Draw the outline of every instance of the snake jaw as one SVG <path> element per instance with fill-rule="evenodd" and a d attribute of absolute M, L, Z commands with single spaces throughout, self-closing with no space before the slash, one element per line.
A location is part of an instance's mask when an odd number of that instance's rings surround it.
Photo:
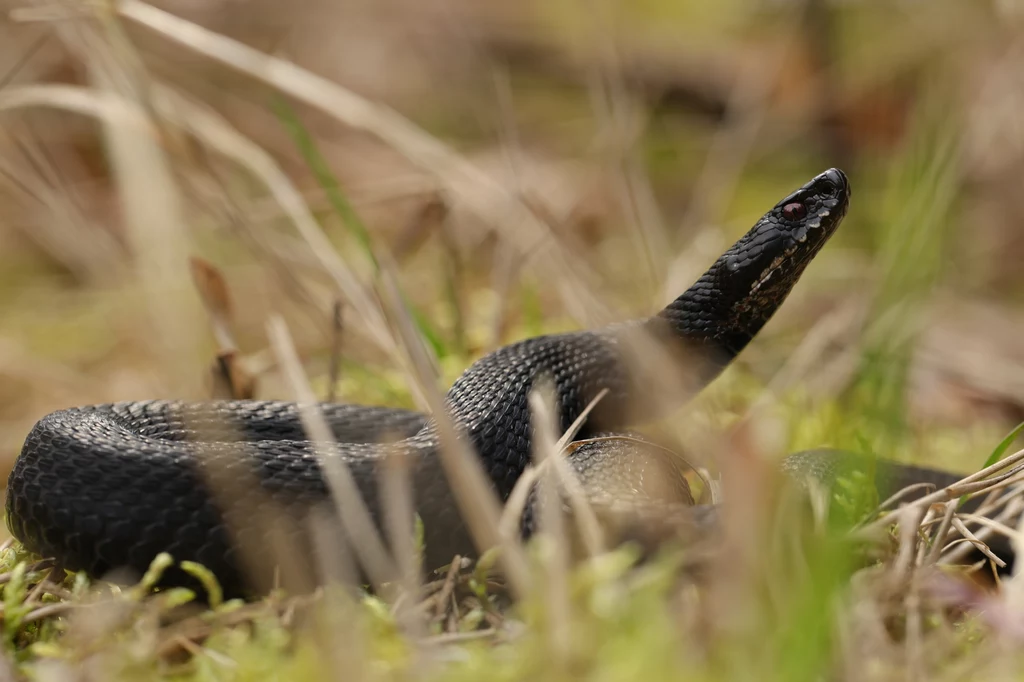
<path fill-rule="evenodd" d="M 816 213 L 817 220 L 808 220 L 805 226 L 799 228 L 794 238 L 801 243 L 805 243 L 807 236 L 807 229 L 817 229 L 821 227 L 823 219 L 828 217 L 832 214 L 830 208 L 824 208 Z M 832 204 L 833 207 L 837 202 L 833 201 L 823 202 L 827 205 Z"/>

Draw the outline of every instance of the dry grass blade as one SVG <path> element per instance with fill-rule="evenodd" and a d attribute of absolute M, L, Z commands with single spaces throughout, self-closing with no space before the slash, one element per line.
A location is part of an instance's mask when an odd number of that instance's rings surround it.
<path fill-rule="evenodd" d="M 924 634 L 924 628 L 922 610 L 922 602 L 918 581 L 911 580 L 908 586 L 907 594 L 904 600 L 904 606 L 906 614 L 906 638 L 905 642 L 908 665 L 908 670 L 916 672 L 924 669 L 923 662 L 925 657 Z M 908 679 L 914 679 L 920 676 L 912 673 Z"/>
<path fill-rule="evenodd" d="M 593 287 L 582 285 L 583 274 L 564 253 L 546 225 L 514 195 L 439 140 L 427 134 L 393 109 L 369 101 L 335 83 L 285 61 L 266 54 L 137 0 L 127 0 L 116 5 L 121 16 L 148 28 L 171 40 L 260 80 L 348 125 L 376 136 L 425 171 L 437 177 L 451 194 L 470 210 L 503 228 L 503 235 L 527 253 L 534 244 L 545 243 L 536 253 L 546 272 L 560 273 L 555 281 L 566 306 L 575 317 L 590 322 L 602 322 L 608 319 L 605 306 L 592 295 Z"/>
<path fill-rule="evenodd" d="M 887 498 L 876 507 L 876 512 L 880 512 L 893 506 L 898 502 L 911 495 L 919 491 L 927 490 L 932 491 L 937 487 L 932 483 L 921 483 L 909 485 L 898 491 Z"/>
<path fill-rule="evenodd" d="M 148 310 L 154 334 L 151 341 L 160 351 L 161 363 L 170 364 L 180 393 L 195 395 L 200 387 L 194 373 L 190 371 L 199 356 L 198 313 L 189 297 L 185 296 L 181 272 L 188 259 L 188 239 L 184 205 L 160 131 L 160 122 L 150 117 L 147 101 L 137 83 L 142 75 L 134 55 L 116 32 L 106 26 L 102 36 L 86 22 L 73 22 L 62 29 L 66 43 L 81 54 L 87 63 L 91 80 L 99 91 L 125 98 L 149 124 L 145 127 L 121 126 L 108 118 L 101 119 L 110 159 L 110 172 L 118 191 L 121 210 L 136 271 L 136 278 L 148 298 Z"/>
<path fill-rule="evenodd" d="M 545 582 L 546 595 L 544 612 L 547 617 L 551 637 L 550 650 L 556 658 L 567 656 L 570 642 L 570 631 L 569 616 L 571 607 L 568 596 L 568 573 L 569 567 L 568 544 L 556 466 L 542 467 L 546 461 L 561 458 L 561 450 L 557 447 L 554 435 L 556 424 L 551 406 L 554 402 L 554 389 L 548 384 L 531 391 L 529 397 L 531 422 L 534 426 L 533 457 L 537 470 L 546 470 L 540 481 L 539 509 L 540 527 L 539 539 L 543 544 L 547 578 Z"/>
<path fill-rule="evenodd" d="M 412 636 L 424 635 L 424 628 L 412 603 L 413 597 L 419 593 L 419 579 L 421 568 L 417 555 L 414 524 L 415 516 L 409 454 L 403 451 L 401 445 L 390 446 L 383 463 L 381 488 L 385 519 L 388 535 L 392 540 L 392 553 L 397 563 L 402 591 L 393 601 L 398 605 L 398 620 Z"/>
<path fill-rule="evenodd" d="M 212 111 L 189 101 L 168 88 L 155 87 L 153 101 L 165 117 L 187 130 L 221 154 L 234 160 L 261 180 L 284 210 L 326 273 L 331 276 L 350 304 L 358 311 L 367 330 L 377 344 L 394 355 L 395 343 L 373 298 L 340 256 L 322 230 L 297 189 L 267 152 L 237 132 L 222 118 Z"/>
<path fill-rule="evenodd" d="M 495 627 L 482 630 L 459 633 L 447 633 L 431 637 L 425 640 L 428 644 L 440 645 L 451 644 L 488 639 L 497 637 L 500 633 Z"/>
<path fill-rule="evenodd" d="M 1024 500 L 1017 485 L 1005 487 L 998 486 L 986 497 L 987 502 L 974 511 L 976 515 L 992 518 L 998 522 L 1006 524 L 1011 523 L 1019 523 L 1024 511 Z M 943 563 L 955 563 L 962 559 L 971 549 L 970 543 L 957 546 L 945 551 L 940 560 Z M 995 531 L 989 527 L 982 527 L 975 533 L 979 539 L 984 540 Z M 1002 490 L 1005 494 L 995 501 L 989 504 L 988 499 Z M 996 512 L 1002 506 L 1002 511 Z"/>
<path fill-rule="evenodd" d="M 328 373 L 328 390 L 326 398 L 327 403 L 336 401 L 338 384 L 341 374 L 342 343 L 344 327 L 343 307 L 341 301 L 335 301 L 332 306 L 331 343 Z"/>
<path fill-rule="evenodd" d="M 456 554 L 449 566 L 447 573 L 440 590 L 437 594 L 435 602 L 436 606 L 434 619 L 441 622 L 447 614 L 450 606 L 450 598 L 455 588 L 456 580 L 459 573 L 462 562 L 462 558 Z"/>
<path fill-rule="evenodd" d="M 224 275 L 210 262 L 198 257 L 191 257 L 190 270 L 193 282 L 207 312 L 218 351 L 211 370 L 211 393 L 214 398 L 251 399 L 255 396 L 257 388 L 257 378 L 247 365 L 246 359 L 242 357 L 231 329 L 233 312 L 229 290 Z"/>
<path fill-rule="evenodd" d="M 442 197 L 435 192 L 428 196 L 421 206 L 414 212 L 405 226 L 392 249 L 392 255 L 395 261 L 402 263 L 404 259 L 416 252 L 423 244 L 429 236 L 444 229 L 444 222 L 447 217 L 449 209 Z M 449 244 L 444 244 L 447 249 Z"/>
<path fill-rule="evenodd" d="M 1021 491 L 1019 485 L 1023 479 L 1015 479 L 1012 481 L 1008 481 L 1006 486 L 994 486 L 992 490 L 988 492 L 981 504 L 977 508 L 975 512 L 984 515 L 989 515 L 1001 507 L 1005 507 L 1014 501 L 1019 499 Z"/>
<path fill-rule="evenodd" d="M 236 132 L 221 118 L 209 110 L 187 101 L 169 89 L 154 84 L 152 103 L 167 120 L 182 127 L 223 155 L 234 160 L 261 180 L 277 201 L 309 246 L 312 253 L 360 315 L 366 330 L 381 347 L 394 354 L 395 343 L 376 305 L 362 284 L 339 256 L 320 228 L 298 191 L 268 153 Z M 74 86 L 52 85 L 35 85 L 9 89 L 0 94 L 0 110 L 34 106 L 60 108 L 94 116 L 115 126 L 133 128 L 141 134 L 153 134 L 152 126 L 142 113 L 127 100 L 117 96 Z"/>
<path fill-rule="evenodd" d="M 64 592 L 56 582 L 56 578 L 63 577 L 64 570 L 60 565 L 55 565 L 37 584 L 28 595 L 26 602 L 36 602 L 43 593 L 52 593 L 50 587 L 54 588 L 58 591 Z"/>
<path fill-rule="evenodd" d="M 37 53 L 46 43 L 50 38 L 50 34 L 44 33 L 37 37 L 24 53 L 17 58 L 7 71 L 0 76 L 0 90 L 8 86 L 21 70 Z"/>
<path fill-rule="evenodd" d="M 977 496 L 978 494 L 997 489 L 1010 486 L 1016 483 L 1020 483 L 1022 479 L 1020 474 L 1024 472 L 1024 464 L 1018 464 L 1009 471 L 984 480 L 968 483 L 960 482 L 948 488 L 958 490 L 961 497 L 965 499 L 970 499 Z"/>
<path fill-rule="evenodd" d="M 230 320 L 232 316 L 232 308 L 231 299 L 227 284 L 223 275 L 212 263 L 204 259 L 194 256 L 189 259 L 190 270 L 195 287 L 210 317 L 218 347 L 223 351 L 237 349 L 230 330 Z"/>
<path fill-rule="evenodd" d="M 583 544 L 589 556 L 594 557 L 604 552 L 607 547 L 605 536 L 597 516 L 583 487 L 563 456 L 563 449 L 556 447 L 557 456 L 548 458 L 559 482 L 564 488 L 573 512 L 573 517 L 578 526 Z"/>
<path fill-rule="evenodd" d="M 907 506 L 901 509 L 899 527 L 900 537 L 899 548 L 893 566 L 893 577 L 901 585 L 905 585 L 910 581 L 912 572 L 915 566 L 915 561 L 917 542 L 922 520 L 925 515 L 925 508 Z"/>
<path fill-rule="evenodd" d="M 538 466 L 527 468 L 516 482 L 503 510 L 499 523 L 500 532 L 507 537 L 518 535 L 519 524 L 531 491 L 546 466 L 554 467 L 567 491 L 575 515 L 579 524 L 583 541 L 590 555 L 595 556 L 603 552 L 606 546 L 604 535 L 597 517 L 586 498 L 586 493 L 562 457 L 564 451 L 585 423 L 590 414 L 597 405 L 609 392 L 603 388 L 587 406 L 559 439 L 555 446 L 560 456 L 548 459 Z"/>
<path fill-rule="evenodd" d="M 353 548 L 370 578 L 377 586 L 395 579 L 399 575 L 379 533 L 352 474 L 339 451 L 338 445 L 319 408 L 317 399 L 303 373 L 300 361 L 284 322 L 280 317 L 274 316 L 268 322 L 268 334 L 280 365 L 299 404 L 303 425 L 311 440 L 317 443 L 323 454 L 322 463 L 341 522 Z"/>
<path fill-rule="evenodd" d="M 941 525 L 941 520 L 938 516 L 937 511 L 937 507 L 934 505 L 927 509 L 925 514 L 918 527 L 920 535 L 914 561 L 914 565 L 918 567 L 922 566 L 930 549 L 929 541 L 935 542 L 931 535 L 933 528 L 936 524 Z"/>
<path fill-rule="evenodd" d="M 377 344 L 394 355 L 395 343 L 376 304 L 352 271 L 338 255 L 303 200 L 302 196 L 268 153 L 236 132 L 230 125 L 212 111 L 190 102 L 167 88 L 154 84 L 152 103 L 167 120 L 189 131 L 218 152 L 233 160 L 260 179 L 278 202 L 325 271 L 335 282 L 350 304 L 359 312 L 364 328 Z M 94 116 L 115 125 L 136 128 L 141 134 L 152 133 L 152 126 L 145 116 L 128 101 L 113 95 L 74 86 L 54 85 L 34 85 L 10 89 L 0 94 L 0 109 L 41 106 L 70 110 Z"/>
<path fill-rule="evenodd" d="M 590 0 L 583 5 L 583 21 L 592 23 L 599 47 L 598 74 L 593 83 L 596 96 L 591 98 L 605 137 L 611 138 L 612 161 L 617 177 L 616 188 L 620 195 L 620 203 L 631 225 L 630 233 L 638 242 L 646 263 L 648 278 L 654 286 L 664 278 L 665 256 L 670 249 L 665 224 L 659 210 L 650 181 L 646 174 L 636 142 L 642 133 L 641 104 L 629 90 L 624 80 L 621 60 L 616 45 L 614 7 L 617 3 Z"/>
<path fill-rule="evenodd" d="M 946 502 L 965 494 L 975 493 L 996 484 L 1007 484 L 1008 476 L 1003 476 L 994 481 L 987 481 L 983 480 L 991 475 L 1008 468 L 1015 474 L 1014 468 L 1024 460 L 1024 450 L 1020 450 L 998 462 L 975 473 L 952 485 L 908 503 L 907 506 L 926 508 L 932 504 L 939 502 Z M 857 530 L 858 535 L 869 537 L 873 534 L 898 520 L 901 510 L 895 510 L 868 524 L 864 525 Z"/>
<path fill-rule="evenodd" d="M 1002 568 L 1006 567 L 1006 563 L 992 552 L 986 543 L 975 536 L 960 519 L 953 517 L 952 524 L 955 529 L 977 549 L 996 565 Z M 1011 533 L 1016 533 L 1011 529 L 1007 529 Z"/>
<path fill-rule="evenodd" d="M 939 526 L 933 536 L 933 541 L 925 560 L 925 564 L 933 564 L 937 562 L 945 545 L 946 540 L 956 509 L 956 502 L 950 501 L 944 505 L 944 512 Z"/>
<path fill-rule="evenodd" d="M 53 559 L 44 559 L 30 565 L 25 568 L 25 574 L 45 570 L 52 569 L 55 565 Z M 11 581 L 14 575 L 13 571 L 0 574 L 0 585 L 3 585 Z"/>
<path fill-rule="evenodd" d="M 1023 540 L 1019 535 L 1019 531 L 1011 527 L 996 520 L 981 515 L 966 513 L 959 513 L 954 518 L 962 521 L 971 521 L 986 527 L 990 528 L 998 534 L 1008 538 L 1014 542 L 1019 542 Z"/>
<path fill-rule="evenodd" d="M 0 682 L 14 682 L 20 678 L 16 671 L 12 662 L 5 651 L 4 653 L 0 654 Z"/>
<path fill-rule="evenodd" d="M 820 368 L 828 349 L 839 341 L 850 336 L 856 321 L 862 316 L 863 310 L 855 304 L 843 306 L 823 316 L 804 334 L 803 338 L 778 370 L 774 372 L 769 384 L 746 412 L 752 414 L 769 409 L 774 401 L 787 390 L 797 386 L 800 381 L 806 381 L 817 366 L 819 373 L 815 377 L 816 382 L 822 382 L 824 373 Z M 847 352 L 852 354 L 857 348 L 851 347 Z"/>
<path fill-rule="evenodd" d="M 517 480 L 512 492 L 502 510 L 499 522 L 499 531 L 502 536 L 510 538 L 517 537 L 519 533 L 520 520 L 528 502 L 530 493 L 544 471 L 535 466 L 528 466 Z"/>
<path fill-rule="evenodd" d="M 45 142 L 34 140 L 31 125 L 26 121 L 24 126 L 0 126 L 0 147 L 10 147 L 0 159 L 0 187 L 8 190 L 10 197 L 6 202 L 13 208 L 20 206 L 22 216 L 6 224 L 17 229 L 53 258 L 62 263 L 84 281 L 105 281 L 120 270 L 124 257 L 123 250 L 111 236 L 94 228 L 84 214 L 78 198 L 68 186 L 68 182 L 59 168 L 66 159 L 65 155 L 54 156 Z M 14 150 L 21 150 L 21 159 L 15 154 Z"/>
<path fill-rule="evenodd" d="M 23 623 L 27 623 L 36 622 L 54 616 L 63 614 L 81 607 L 79 605 L 71 602 L 61 602 L 59 603 L 51 604 L 37 608 L 26 615 L 22 620 Z"/>
<path fill-rule="evenodd" d="M 464 439 L 460 437 L 448 414 L 444 399 L 435 383 L 427 351 L 404 306 L 392 273 L 390 261 L 382 261 L 381 276 L 382 298 L 408 357 L 407 365 L 411 368 L 411 375 L 426 401 L 437 427 L 440 444 L 439 458 L 463 518 L 478 549 L 482 552 L 494 547 L 501 547 L 500 559 L 515 596 L 522 597 L 529 593 L 532 583 L 524 552 L 517 538 L 503 536 L 499 531 L 500 504 L 478 458 Z"/>
<path fill-rule="evenodd" d="M 185 262 L 184 237 L 181 231 L 184 223 L 163 156 L 154 143 L 153 127 L 141 108 L 113 92 L 59 86 L 24 86 L 0 91 L 0 111 L 32 106 L 54 107 L 95 116 L 111 131 L 113 151 L 123 157 L 115 165 L 125 207 L 126 222 L 130 225 L 139 277 L 153 303 L 151 309 L 155 328 L 161 330 L 155 341 L 170 349 L 164 356 L 168 359 L 178 358 L 192 366 L 189 358 L 182 358 L 181 350 L 189 347 L 186 330 L 196 326 L 185 323 L 190 316 L 184 303 L 176 305 L 167 300 L 180 265 Z M 190 376 L 187 370 L 176 375 Z"/>
<path fill-rule="evenodd" d="M 557 451 L 563 451 L 567 446 L 576 436 L 582 428 L 592 411 L 609 392 L 609 389 L 603 388 L 590 402 L 568 428 L 561 436 L 556 444 Z"/>

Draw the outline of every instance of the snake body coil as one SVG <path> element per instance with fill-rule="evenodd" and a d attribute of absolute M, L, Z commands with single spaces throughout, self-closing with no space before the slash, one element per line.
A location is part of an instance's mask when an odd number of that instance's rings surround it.
<path fill-rule="evenodd" d="M 311 514 L 334 514 L 320 463 L 324 445 L 307 440 L 295 403 L 254 401 L 193 403 L 150 401 L 72 408 L 45 416 L 29 434 L 9 480 L 6 506 L 9 529 L 31 551 L 56 558 L 65 567 L 100 575 L 121 567 L 143 572 L 158 552 L 167 551 L 177 560 L 197 561 L 215 572 L 230 594 L 269 580 L 248 550 L 281 540 L 279 531 L 287 525 L 286 539 L 308 551 L 317 545 L 300 522 Z M 848 208 L 849 184 L 843 172 L 831 168 L 774 206 L 685 292 L 652 318 L 596 330 L 531 338 L 502 348 L 474 363 L 447 393 L 447 410 L 459 433 L 477 454 L 498 496 L 505 501 L 533 455 L 528 393 L 543 379 L 553 383 L 559 429 L 566 429 L 599 393 L 606 391 L 579 436 L 620 429 L 673 408 L 717 375 L 753 338 L 785 298 L 809 262 L 836 230 Z M 424 415 L 388 408 L 327 404 L 322 406 L 344 458 L 380 527 L 385 506 L 379 492 L 381 466 L 391 442 L 411 454 L 414 503 L 423 522 L 426 567 L 440 567 L 456 554 L 473 555 L 474 548 L 441 466 L 437 423 Z M 672 363 L 655 362 L 657 377 L 630 362 L 631 343 L 641 337 Z M 605 456 L 591 448 L 569 461 L 587 471 L 599 489 L 594 458 Z M 686 390 L 652 399 L 658 382 L 685 385 Z"/>

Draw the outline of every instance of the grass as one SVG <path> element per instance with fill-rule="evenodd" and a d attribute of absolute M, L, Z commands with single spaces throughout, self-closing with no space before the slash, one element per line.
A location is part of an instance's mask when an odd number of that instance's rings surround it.
<path fill-rule="evenodd" d="M 551 629 L 551 602 L 538 590 L 511 606 L 501 580 L 492 574 L 493 561 L 441 573 L 423 586 L 417 608 L 426 629 L 414 640 L 404 633 L 393 605 L 368 594 L 331 588 L 303 598 L 277 594 L 255 603 L 232 601 L 192 609 L 194 593 L 180 588 L 151 594 L 149 588 L 172 560 L 164 554 L 137 586 L 125 588 L 94 586 L 82 575 L 51 573 L 52 567 L 8 546 L 0 556 L 4 600 L 5 644 L 12 664 L 34 674 L 72 674 L 81 665 L 101 667 L 105 679 L 272 679 L 316 678 L 356 666 L 365 679 L 473 679 L 485 674 L 505 679 L 678 679 L 683 670 L 689 679 L 818 679 L 822 670 L 842 661 L 852 633 L 882 637 L 888 649 L 869 651 L 871 664 L 937 674 L 970 661 L 979 679 L 985 675 L 986 639 L 999 637 L 999 628 L 950 609 L 932 582 L 948 580 L 947 589 L 957 584 L 952 575 L 924 564 L 904 577 L 906 587 L 921 600 L 913 607 L 893 581 L 899 568 L 899 552 L 863 569 L 844 528 L 793 523 L 805 515 L 790 501 L 774 507 L 744 548 L 710 560 L 710 574 L 696 580 L 681 569 L 695 564 L 688 551 L 670 550 L 642 564 L 629 546 L 596 557 L 566 574 L 565 638 L 558 640 Z M 909 628 L 916 611 L 918 636 L 929 660 L 911 661 Z M 542 576 L 550 544 L 531 547 L 532 569 Z"/>
<path fill-rule="evenodd" d="M 20 123 L 0 135 L 3 150 L 37 140 L 24 111 L 65 110 L 96 119 L 101 133 L 89 139 L 110 177 L 128 255 L 104 283 L 87 280 L 42 249 L 25 247 L 19 219 L 0 216 L 0 234 L 17 247 L 0 277 L 0 358 L 15 383 L 0 387 L 4 443 L 13 454 L 33 418 L 62 405 L 165 396 L 208 397 L 200 381 L 227 347 L 259 396 L 337 399 L 439 411 L 443 391 L 476 356 L 506 341 L 654 311 L 651 278 L 668 293 L 707 266 L 699 243 L 729 242 L 784 193 L 832 162 L 810 139 L 821 130 L 776 102 L 815 86 L 797 77 L 808 50 L 801 16 L 784 14 L 741 28 L 741 5 L 677 7 L 647 1 L 623 22 L 621 53 L 600 42 L 623 8 L 593 7 L 593 68 L 599 88 L 512 66 L 501 102 L 503 150 L 511 161 L 537 140 L 613 171 L 600 192 L 617 211 L 597 238 L 471 164 L 453 125 L 444 141 L 391 108 L 288 60 L 134 0 L 81 19 L 42 24 L 90 75 L 86 86 L 15 81 L 0 89 L 0 116 Z M 173 557 L 161 557 L 138 585 L 115 586 L 58 570 L 12 543 L 0 553 L 4 645 L 0 678 L 220 680 L 293 679 L 466 680 L 644 680 L 994 679 L 1020 670 L 1018 577 L 1006 576 L 995 586 L 940 561 L 957 552 L 956 533 L 1015 535 L 1021 509 L 1011 486 L 1024 454 L 1010 452 L 1023 427 L 981 418 L 966 426 L 914 416 L 915 351 L 928 328 L 927 303 L 957 280 L 957 237 L 972 228 L 971 144 L 945 62 L 913 82 L 915 99 L 897 146 L 856 155 L 852 214 L 772 324 L 718 381 L 655 429 L 689 460 L 722 474 L 731 505 L 715 549 L 671 544 L 646 557 L 633 545 L 603 549 L 581 514 L 545 518 L 545 533 L 526 546 L 500 532 L 498 508 L 472 477 L 480 475 L 448 433 L 445 463 L 480 544 L 494 547 L 479 564 L 446 568 L 417 580 L 416 528 L 397 527 L 392 548 L 364 529 L 351 553 L 376 555 L 375 591 L 341 582 L 310 594 L 276 593 L 255 602 L 223 601 L 202 566 L 188 566 L 206 592 L 150 589 Z M 684 111 L 653 114 L 623 87 L 638 46 L 683 15 L 704 44 L 769 45 L 722 90 L 726 119 L 713 122 Z M 774 479 L 774 462 L 785 453 L 824 445 L 985 473 L 905 507 L 879 509 L 856 475 L 828 494 L 797 495 Z M 851 98 L 891 85 L 884 54 L 911 71 L 957 33 L 959 12 L 930 12 L 922 45 L 906 39 L 915 26 L 844 6 L 835 53 L 859 55 L 857 38 L 884 24 L 869 73 L 836 66 L 853 81 Z M 270 133 L 203 100 L 204 74 L 167 75 L 145 45 L 163 40 L 230 71 L 250 116 L 276 125 Z M 371 136 L 429 188 L 383 212 L 359 190 L 377 158 L 355 159 L 366 140 L 337 135 L 339 128 Z M 79 208 L 67 182 L 40 174 L 68 210 L 42 214 L 74 250 L 90 238 L 67 217 Z M 548 34 L 579 40 L 580 6 L 557 2 L 538 19 Z M 185 263 L 197 253 L 208 258 L 208 282 L 198 297 Z M 994 493 L 978 518 L 954 515 L 958 499 Z M 400 466 L 385 481 L 399 513 L 409 485 Z M 402 259 L 391 252 L 409 226 L 427 233 Z M 443 129 L 449 100 L 439 97 L 421 107 Z M 558 433 L 545 432 L 539 458 L 557 456 Z M 2 190 L 26 198 L 4 163 Z M 566 553 L 577 533 L 589 537 L 581 557 Z M 982 10 L 963 30 L 986 24 Z M 896 23 L 900 49 L 887 46 Z M 344 469 L 330 483 L 345 489 Z"/>

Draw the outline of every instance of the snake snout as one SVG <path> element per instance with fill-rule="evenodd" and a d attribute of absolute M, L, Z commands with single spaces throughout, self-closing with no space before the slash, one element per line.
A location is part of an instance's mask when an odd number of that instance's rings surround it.
<path fill-rule="evenodd" d="M 818 176 L 812 181 L 811 185 L 827 185 L 823 188 L 828 194 L 827 184 L 831 184 L 837 196 L 841 194 L 848 200 L 851 195 L 851 189 L 849 181 L 845 173 L 841 170 L 837 168 L 831 168 Z"/>
<path fill-rule="evenodd" d="M 773 210 L 781 215 L 786 207 L 797 203 L 804 204 L 804 208 L 809 212 L 817 209 L 819 204 L 824 203 L 830 208 L 838 207 L 844 211 L 851 195 L 850 183 L 845 173 L 837 168 L 831 168 L 814 177 L 801 187 L 778 202 Z"/>
<path fill-rule="evenodd" d="M 849 183 L 847 176 L 841 169 L 835 168 L 830 168 L 819 176 L 829 180 L 839 187 L 848 187 Z"/>

